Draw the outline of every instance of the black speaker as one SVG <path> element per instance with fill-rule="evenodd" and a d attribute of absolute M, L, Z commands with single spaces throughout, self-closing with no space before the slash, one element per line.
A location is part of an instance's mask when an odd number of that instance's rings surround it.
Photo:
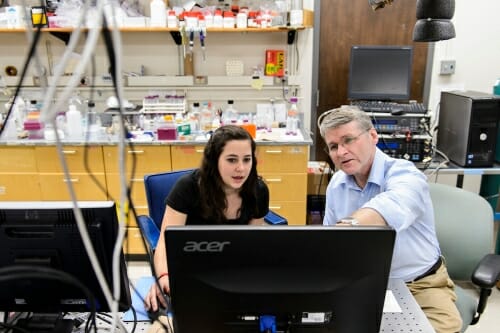
<path fill-rule="evenodd" d="M 416 16 L 417 20 L 430 18 L 433 19 L 443 19 L 450 20 L 454 16 L 455 6 L 455 0 L 418 0 L 416 6 Z"/>
<path fill-rule="evenodd" d="M 456 35 L 453 23 L 449 20 L 439 19 L 421 19 L 416 22 L 413 32 L 413 40 L 416 42 L 433 42 L 443 40 L 447 40 L 456 37 Z"/>
<path fill-rule="evenodd" d="M 413 32 L 413 40 L 416 42 L 432 42 L 454 38 L 456 35 L 453 23 L 451 22 L 455 9 L 455 0 L 417 0 L 416 9 L 416 16 L 417 20 Z"/>

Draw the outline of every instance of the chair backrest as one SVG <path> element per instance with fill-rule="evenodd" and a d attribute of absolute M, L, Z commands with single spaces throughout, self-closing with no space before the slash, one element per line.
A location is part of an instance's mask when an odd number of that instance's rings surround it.
<path fill-rule="evenodd" d="M 144 175 L 144 182 L 149 213 L 149 215 L 158 227 L 160 229 L 166 206 L 166 198 L 176 182 L 181 176 L 192 171 L 194 169 L 187 169 L 183 170 Z"/>
<path fill-rule="evenodd" d="M 493 252 L 493 232 L 494 214 L 491 206 L 484 198 L 477 194 L 463 189 L 442 184 L 430 183 L 429 188 L 434 210 L 437 235 L 441 249 L 446 261 L 448 271 L 452 279 L 466 281 L 470 280 L 472 272 L 481 259 L 486 255 Z"/>

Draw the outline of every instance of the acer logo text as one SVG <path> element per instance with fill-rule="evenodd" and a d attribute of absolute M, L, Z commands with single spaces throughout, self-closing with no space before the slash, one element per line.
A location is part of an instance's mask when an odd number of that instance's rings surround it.
<path fill-rule="evenodd" d="M 206 241 L 197 242 L 195 241 L 186 241 L 185 245 L 183 250 L 186 252 L 222 252 L 225 246 L 230 244 L 230 242 L 228 241 L 221 241 L 223 242 L 215 241 L 210 242 Z"/>

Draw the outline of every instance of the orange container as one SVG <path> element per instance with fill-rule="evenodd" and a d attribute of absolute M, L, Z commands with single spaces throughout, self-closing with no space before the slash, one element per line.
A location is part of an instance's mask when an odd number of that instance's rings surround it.
<path fill-rule="evenodd" d="M 248 131 L 249 133 L 252 137 L 254 140 L 256 137 L 256 125 L 252 123 L 247 123 L 245 124 L 241 124 L 240 127 L 241 127 Z"/>

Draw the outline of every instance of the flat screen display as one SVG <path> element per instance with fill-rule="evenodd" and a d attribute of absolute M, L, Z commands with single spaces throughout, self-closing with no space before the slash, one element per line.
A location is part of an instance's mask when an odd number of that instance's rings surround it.
<path fill-rule="evenodd" d="M 167 257 L 169 270 L 171 302 L 176 333 L 236 333 L 273 332 L 262 329 L 262 325 L 269 324 L 279 332 L 324 333 L 362 333 L 379 332 L 396 231 L 388 227 L 278 226 L 185 226 L 166 228 Z"/>
<path fill-rule="evenodd" d="M 412 46 L 353 46 L 351 49 L 349 72 L 348 99 L 353 100 L 401 101 L 408 101 L 410 96 L 413 50 Z"/>

